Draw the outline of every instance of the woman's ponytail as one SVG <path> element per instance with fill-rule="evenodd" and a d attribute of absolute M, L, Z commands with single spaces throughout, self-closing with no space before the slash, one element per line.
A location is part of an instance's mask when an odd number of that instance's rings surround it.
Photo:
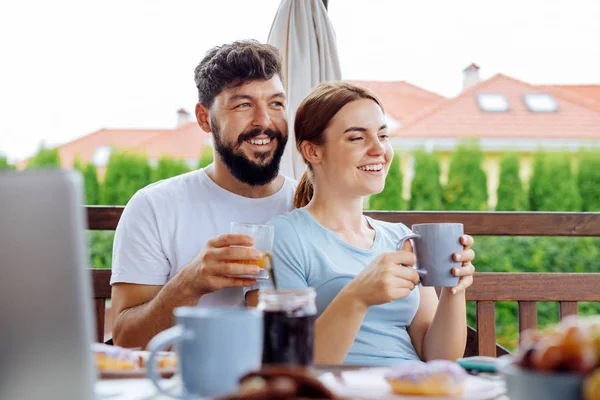
<path fill-rule="evenodd" d="M 310 174 L 309 167 L 304 172 L 300 180 L 296 189 L 294 200 L 294 208 L 300 208 L 304 207 L 311 201 L 313 194 L 313 186 Z"/>

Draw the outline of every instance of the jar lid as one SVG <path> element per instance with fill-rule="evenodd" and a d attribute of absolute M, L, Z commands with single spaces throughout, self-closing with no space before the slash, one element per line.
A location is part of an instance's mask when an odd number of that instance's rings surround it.
<path fill-rule="evenodd" d="M 272 288 L 260 289 L 259 294 L 259 308 L 268 311 L 284 311 L 293 313 L 302 310 L 306 311 L 313 310 L 316 312 L 315 305 L 315 301 L 316 293 L 314 289 L 309 287 L 310 288 L 288 289 L 276 289 Z"/>

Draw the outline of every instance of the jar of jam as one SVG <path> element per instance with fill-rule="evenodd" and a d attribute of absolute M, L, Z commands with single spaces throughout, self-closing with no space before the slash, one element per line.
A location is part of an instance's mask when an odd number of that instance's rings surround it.
<path fill-rule="evenodd" d="M 263 351 L 263 364 L 282 364 L 306 366 L 312 364 L 313 353 L 314 322 L 316 317 L 315 292 L 313 288 L 291 289 L 269 289 L 260 289 L 258 308 L 263 311 L 264 330 Z"/>

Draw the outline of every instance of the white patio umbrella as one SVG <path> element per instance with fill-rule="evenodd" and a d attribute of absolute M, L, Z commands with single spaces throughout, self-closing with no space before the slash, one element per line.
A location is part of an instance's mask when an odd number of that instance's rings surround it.
<path fill-rule="evenodd" d="M 283 61 L 283 83 L 287 94 L 288 104 L 289 138 L 281 163 L 281 173 L 298 180 L 305 168 L 305 164 L 296 149 L 293 129 L 295 113 L 298 106 L 310 90 L 322 82 L 341 79 L 341 70 L 337 50 L 335 33 L 322 0 L 282 0 L 276 15 L 268 37 L 268 43 L 274 46 L 280 51 Z"/>

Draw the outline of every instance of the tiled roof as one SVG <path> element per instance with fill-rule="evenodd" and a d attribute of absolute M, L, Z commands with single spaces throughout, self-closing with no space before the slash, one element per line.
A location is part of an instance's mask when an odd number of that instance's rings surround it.
<path fill-rule="evenodd" d="M 165 131 L 161 130 L 137 129 L 101 129 L 92 133 L 58 146 L 62 168 L 71 168 L 76 156 L 83 162 L 87 163 L 91 162 L 95 151 L 99 148 L 105 146 L 113 147 L 117 149 L 123 149 L 125 148 L 138 149 L 140 144 L 158 136 Z M 24 167 L 28 160 L 24 160 L 16 164 L 19 167 Z"/>
<path fill-rule="evenodd" d="M 600 110 L 600 85 L 541 85 L 537 87 L 551 93 L 559 95 L 564 98 L 568 98 L 572 101 Z"/>
<path fill-rule="evenodd" d="M 66 169 L 71 168 L 76 157 L 80 159 L 84 164 L 92 162 L 94 154 L 98 148 L 109 147 L 119 150 L 132 150 L 147 154 L 150 159 L 159 158 L 162 154 L 181 159 L 199 158 L 208 134 L 201 130 L 196 122 L 190 122 L 171 130 L 163 129 L 102 129 L 62 145 L 58 146 L 62 167 Z M 16 164 L 20 169 L 26 165 L 27 159 Z"/>
<path fill-rule="evenodd" d="M 376 94 L 382 103 L 387 114 L 399 121 L 404 121 L 421 112 L 428 107 L 437 102 L 446 98 L 444 97 L 403 81 L 386 82 L 380 81 L 348 81 L 351 83 L 368 88 Z"/>
<path fill-rule="evenodd" d="M 544 91 L 544 87 L 532 85 L 504 75 L 499 74 L 470 88 L 453 99 L 443 100 L 406 122 L 392 133 L 392 136 L 430 138 L 557 138 L 600 139 L 600 110 L 596 101 L 561 90 L 546 90 L 552 93 L 558 106 L 558 111 L 546 113 L 529 111 L 523 100 L 523 95 L 530 93 L 538 93 Z M 475 96 L 480 93 L 503 93 L 511 106 L 508 112 L 486 112 L 481 110 Z"/>
<path fill-rule="evenodd" d="M 173 130 L 162 133 L 158 136 L 150 139 L 146 142 L 142 143 L 141 146 L 150 159 L 156 159 L 163 155 L 167 155 L 174 158 L 189 159 L 194 158 L 199 159 L 202 153 L 203 147 L 209 134 L 203 131 L 196 122 L 190 122 Z"/>

